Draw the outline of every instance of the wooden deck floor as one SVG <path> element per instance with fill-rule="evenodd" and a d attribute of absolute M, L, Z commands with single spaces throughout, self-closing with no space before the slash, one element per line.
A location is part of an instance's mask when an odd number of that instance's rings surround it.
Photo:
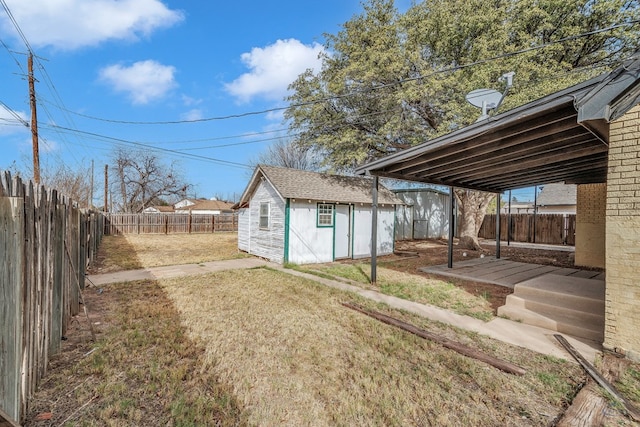
<path fill-rule="evenodd" d="M 454 262 L 451 270 L 445 265 L 432 266 L 421 268 L 424 272 L 453 277 L 479 282 L 495 284 L 512 288 L 518 283 L 547 274 L 577 277 L 604 281 L 605 273 L 596 271 L 582 270 L 574 268 L 565 268 L 518 262 L 510 261 L 505 258 L 486 257 Z"/>

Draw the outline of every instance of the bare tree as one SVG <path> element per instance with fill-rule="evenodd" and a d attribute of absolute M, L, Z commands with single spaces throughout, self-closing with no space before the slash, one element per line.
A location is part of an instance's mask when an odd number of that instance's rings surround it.
<path fill-rule="evenodd" d="M 60 196 L 63 196 L 71 199 L 81 207 L 91 207 L 92 202 L 90 200 L 92 195 L 91 180 L 91 167 L 79 165 L 71 167 L 60 160 L 54 160 L 44 161 L 41 165 L 41 184 L 48 189 L 56 190 Z M 22 168 L 15 160 L 8 168 L 14 175 L 28 179 L 33 176 L 32 167 L 30 160 L 23 162 Z"/>
<path fill-rule="evenodd" d="M 317 170 L 321 167 L 319 157 L 313 148 L 305 147 L 296 144 L 290 141 L 284 139 L 280 139 L 271 145 L 264 151 L 258 154 L 257 158 L 249 162 L 254 166 L 260 164 L 264 164 L 274 166 L 278 166 L 296 169 L 307 170 Z"/>
<path fill-rule="evenodd" d="M 119 147 L 113 154 L 113 172 L 114 176 L 112 180 L 116 186 L 117 201 L 120 211 L 131 213 L 140 212 L 151 204 L 164 202 L 164 198 L 175 199 L 184 197 L 190 186 L 183 178 L 176 161 L 166 165 L 155 153 L 146 151 L 127 150 Z"/>

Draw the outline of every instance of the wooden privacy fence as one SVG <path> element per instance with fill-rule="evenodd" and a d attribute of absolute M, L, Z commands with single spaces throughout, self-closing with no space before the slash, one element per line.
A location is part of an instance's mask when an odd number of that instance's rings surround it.
<path fill-rule="evenodd" d="M 506 241 L 508 240 L 517 242 L 540 243 L 545 244 L 568 245 L 575 246 L 576 214 L 510 214 L 510 221 L 511 223 L 509 228 L 509 215 L 503 214 L 500 217 L 500 239 Z M 496 214 L 491 215 L 486 215 L 477 237 L 489 239 L 496 239 Z"/>
<path fill-rule="evenodd" d="M 186 233 L 202 233 L 229 232 L 238 230 L 238 224 L 237 213 L 225 213 L 217 215 L 211 214 L 173 213 L 128 214 L 114 213 L 107 213 L 105 221 L 104 234 L 114 235 L 119 234 L 163 234 Z"/>
<path fill-rule="evenodd" d="M 77 314 L 87 265 L 95 257 L 104 226 L 102 214 L 92 212 L 84 212 L 75 205 L 72 200 L 58 196 L 57 192 L 13 178 L 6 172 L 0 172 L 0 409 L 17 421 L 23 420 L 28 410 L 29 402 L 41 379 L 46 373 L 50 357 L 58 351 L 71 317 Z"/>

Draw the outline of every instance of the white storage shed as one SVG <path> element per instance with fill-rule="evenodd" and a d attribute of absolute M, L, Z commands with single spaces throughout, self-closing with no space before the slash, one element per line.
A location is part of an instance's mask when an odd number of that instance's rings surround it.
<path fill-rule="evenodd" d="M 278 167 L 259 165 L 255 170 L 249 183 L 236 207 L 239 211 L 238 246 L 240 250 L 280 263 L 304 264 L 330 262 L 340 259 L 369 257 L 371 253 L 372 209 L 372 180 L 364 177 L 342 176 Z M 380 184 L 378 192 L 378 210 L 377 255 L 393 254 L 394 246 L 394 229 L 395 207 L 403 203 L 391 192 Z"/>

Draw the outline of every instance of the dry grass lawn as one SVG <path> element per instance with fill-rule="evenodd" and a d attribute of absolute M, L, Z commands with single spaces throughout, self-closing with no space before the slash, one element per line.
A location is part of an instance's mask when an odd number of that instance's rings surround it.
<path fill-rule="evenodd" d="M 214 366 L 220 381 L 230 385 L 253 425 L 384 425 L 495 426 L 550 425 L 573 396 L 584 375 L 577 365 L 548 357 L 426 321 L 417 317 L 373 305 L 350 294 L 324 287 L 314 282 L 267 269 L 230 271 L 195 277 L 164 280 L 159 283 L 174 302 L 192 339 L 206 343 L 207 364 Z M 524 377 L 510 375 L 343 307 L 342 300 L 364 304 L 473 346 L 522 366 L 529 371 Z"/>
<path fill-rule="evenodd" d="M 61 354 L 55 356 L 36 396 L 25 426 L 60 425 L 151 425 L 188 426 L 199 425 L 322 426 L 345 425 L 531 426 L 554 425 L 587 377 L 577 364 L 542 355 L 367 301 L 353 294 L 334 289 L 283 272 L 263 268 L 153 281 L 140 281 L 85 289 L 83 297 L 98 330 L 98 343 L 87 342 L 89 333 L 80 316 L 71 323 Z M 235 233 L 228 234 L 106 237 L 99 254 L 102 271 L 233 258 L 238 256 Z M 346 301 L 372 308 L 525 368 L 526 376 L 513 376 L 341 306 Z M 408 273 L 381 269 L 379 281 L 396 287 L 388 292 L 452 304 L 454 296 L 448 289 Z M 616 384 L 637 406 L 640 402 L 640 368 L 631 363 Z M 633 425 L 612 402 L 606 416 L 607 425 Z M 50 414 L 50 423 L 36 420 L 41 414 Z M 351 270 L 343 275 L 358 281 L 357 273 Z"/>
<path fill-rule="evenodd" d="M 243 257 L 248 255 L 238 252 L 237 245 L 237 233 L 185 234 L 156 235 L 152 234 L 104 236 L 96 262 L 89 271 L 94 274 L 123 270 L 172 265 L 197 263 Z"/>

